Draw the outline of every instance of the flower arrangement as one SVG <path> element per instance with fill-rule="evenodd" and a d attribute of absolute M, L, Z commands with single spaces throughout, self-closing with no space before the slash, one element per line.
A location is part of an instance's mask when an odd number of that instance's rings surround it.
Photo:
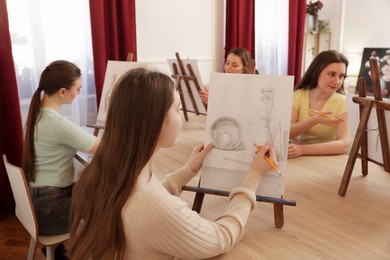
<path fill-rule="evenodd" d="M 378 51 L 373 50 L 371 53 L 371 54 L 370 58 L 374 58 L 377 59 L 379 68 L 380 74 L 386 82 L 389 82 L 390 80 L 390 49 L 388 50 L 386 50 L 386 52 L 383 57 L 380 57 L 377 52 Z M 369 61 L 366 61 L 365 65 L 368 69 L 370 66 Z"/>
<path fill-rule="evenodd" d="M 384 57 L 380 57 L 377 52 L 378 51 L 372 50 L 370 58 L 373 58 L 377 59 L 378 63 L 379 71 L 382 82 L 381 81 L 382 95 L 385 97 L 389 97 L 390 77 L 390 49 L 387 49 L 383 56 Z M 368 59 L 365 64 L 366 68 L 367 68 L 371 67 L 370 66 Z M 371 71 L 368 71 L 369 76 L 371 77 Z"/>
<path fill-rule="evenodd" d="M 374 57 L 378 60 L 378 64 L 380 72 L 380 75 L 385 82 L 390 82 L 390 50 L 387 50 L 383 57 L 380 57 L 376 56 L 376 52 Z"/>
<path fill-rule="evenodd" d="M 306 13 L 313 16 L 317 16 L 319 11 L 323 7 L 323 3 L 319 0 L 314 2 L 310 1 L 309 4 L 306 4 Z"/>

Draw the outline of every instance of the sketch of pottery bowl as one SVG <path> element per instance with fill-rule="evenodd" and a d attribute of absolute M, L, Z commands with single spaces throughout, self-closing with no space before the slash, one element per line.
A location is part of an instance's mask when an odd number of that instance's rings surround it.
<path fill-rule="evenodd" d="M 225 150 L 232 150 L 236 148 L 241 145 L 242 134 L 241 127 L 238 121 L 231 117 L 221 117 L 216 120 L 212 125 L 210 129 L 210 134 L 214 144 L 218 149 Z"/>

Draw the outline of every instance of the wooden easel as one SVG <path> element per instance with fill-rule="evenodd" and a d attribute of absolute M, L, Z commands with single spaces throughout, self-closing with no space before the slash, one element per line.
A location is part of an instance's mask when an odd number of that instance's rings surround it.
<path fill-rule="evenodd" d="M 384 102 L 382 98 L 378 62 L 374 57 L 369 60 L 373 87 L 374 99 L 366 97 L 366 85 L 364 77 L 359 78 L 358 85 L 359 97 L 353 97 L 353 102 L 359 104 L 360 121 L 356 132 L 354 140 L 339 189 L 338 194 L 341 196 L 345 196 L 357 157 L 360 155 L 362 166 L 362 173 L 365 177 L 368 173 L 368 161 L 378 164 L 384 167 L 385 171 L 390 172 L 390 157 L 388 135 L 386 125 L 385 110 L 390 111 L 390 103 Z M 382 151 L 383 164 L 369 158 L 368 159 L 367 126 L 372 109 L 375 105 L 378 124 L 378 128 Z M 359 148 L 361 149 L 361 153 L 359 155 Z"/>
<path fill-rule="evenodd" d="M 277 228 L 281 228 L 284 224 L 283 205 L 294 206 L 296 205 L 296 201 L 292 200 L 288 200 L 262 196 L 256 195 L 256 201 L 262 202 L 273 203 L 274 205 L 274 223 Z M 204 198 L 205 194 L 208 194 L 229 197 L 230 192 L 218 190 L 192 186 L 183 186 L 182 189 L 186 191 L 191 191 L 196 193 L 192 209 L 197 212 L 200 213 Z"/>
<path fill-rule="evenodd" d="M 274 209 L 274 223 L 277 228 L 281 228 L 284 224 L 283 205 L 292 206 L 296 206 L 296 201 L 292 200 L 287 200 L 280 198 L 275 198 L 256 195 L 256 201 L 262 202 L 273 203 Z M 205 194 L 208 194 L 229 197 L 230 192 L 213 189 L 199 187 L 200 181 L 197 187 L 193 186 L 183 186 L 182 189 L 186 191 L 191 191 L 196 193 L 192 209 L 197 212 L 200 213 L 204 198 Z M 245 74 L 259 74 L 255 67 L 255 60 L 251 59 L 247 56 L 245 56 L 246 62 Z"/>
<path fill-rule="evenodd" d="M 173 63 L 172 65 L 174 74 L 172 76 L 176 81 L 176 88 L 179 92 L 181 102 L 184 115 L 186 121 L 188 121 L 188 116 L 187 112 L 192 112 L 198 115 L 200 114 L 205 115 L 204 113 L 200 113 L 196 103 L 191 89 L 190 82 L 193 82 L 195 87 L 198 92 L 201 91 L 201 88 L 194 72 L 190 64 L 186 65 L 190 75 L 187 74 L 183 63 L 178 52 L 176 52 L 175 55 L 177 60 L 177 64 Z M 181 79 L 183 79 L 186 88 L 194 111 L 188 110 L 186 102 L 184 98 L 183 90 L 183 86 L 181 84 Z M 205 108 L 207 112 L 207 105 L 203 104 Z"/>

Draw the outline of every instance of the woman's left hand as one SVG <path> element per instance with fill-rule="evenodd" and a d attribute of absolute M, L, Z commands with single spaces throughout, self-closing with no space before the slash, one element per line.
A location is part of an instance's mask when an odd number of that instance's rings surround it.
<path fill-rule="evenodd" d="M 292 158 L 298 157 L 303 155 L 303 147 L 301 145 L 297 144 L 290 143 L 288 146 L 288 157 L 289 159 Z"/>
<path fill-rule="evenodd" d="M 190 157 L 188 161 L 188 164 L 192 171 L 196 173 L 199 171 L 202 165 L 203 161 L 205 157 L 208 153 L 214 146 L 214 144 L 210 143 L 204 149 L 204 145 L 203 144 L 199 145 L 194 148 Z"/>
<path fill-rule="evenodd" d="M 334 118 L 325 118 L 325 121 L 324 119 L 323 124 L 333 127 L 335 127 L 341 124 L 342 124 L 348 120 L 346 114 L 343 114 L 339 116 Z"/>
<path fill-rule="evenodd" d="M 348 120 L 346 112 L 337 117 L 332 117 L 332 112 L 328 111 L 330 112 L 318 112 L 316 113 L 312 112 L 312 116 L 316 121 L 318 123 L 326 125 L 331 127 L 335 127 L 341 124 L 342 124 Z"/>
<path fill-rule="evenodd" d="M 208 103 L 208 90 L 205 86 L 204 90 L 199 91 L 199 95 L 203 103 L 207 105 Z"/>

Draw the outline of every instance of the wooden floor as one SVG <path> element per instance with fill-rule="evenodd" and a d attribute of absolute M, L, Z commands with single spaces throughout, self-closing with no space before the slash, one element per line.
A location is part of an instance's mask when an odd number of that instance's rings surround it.
<path fill-rule="evenodd" d="M 384 172 L 382 167 L 369 163 L 369 176 L 363 177 L 360 173 L 360 161 L 357 161 L 347 193 L 345 197 L 340 197 L 337 193 L 346 162 L 347 156 L 315 156 L 292 159 L 288 161 L 287 170 L 285 177 L 285 199 L 296 200 L 297 206 L 284 206 L 284 212 L 285 224 L 280 230 L 274 226 L 273 205 L 259 202 L 256 210 L 251 213 L 246 228 L 245 234 L 241 241 L 227 254 L 213 259 L 390 259 L 390 173 Z M 205 117 L 191 114 L 189 122 L 185 123 L 177 145 L 173 148 L 161 150 L 157 156 L 154 167 L 159 178 L 163 178 L 165 174 L 178 168 L 186 162 L 194 146 L 202 142 L 204 138 Z M 26 259 L 28 243 L 28 235 L 13 216 L 6 216 L 5 220 L 0 221 L 0 259 Z M 215 219 L 226 203 L 226 197 L 206 195 L 203 205 L 201 215 L 206 218 Z M 181 197 L 191 206 L 194 198 L 194 193 L 184 191 Z M 36 259 L 44 259 L 38 250 Z M 196 185 L 196 178 L 189 184 Z"/>
<path fill-rule="evenodd" d="M 14 215 L 5 215 L 0 220 L 0 260 L 23 260 L 27 259 L 28 249 L 30 237 L 26 230 L 22 227 L 20 223 Z M 46 259 L 42 253 L 40 252 L 40 248 L 37 248 L 35 256 L 35 260 L 41 260 Z"/>

